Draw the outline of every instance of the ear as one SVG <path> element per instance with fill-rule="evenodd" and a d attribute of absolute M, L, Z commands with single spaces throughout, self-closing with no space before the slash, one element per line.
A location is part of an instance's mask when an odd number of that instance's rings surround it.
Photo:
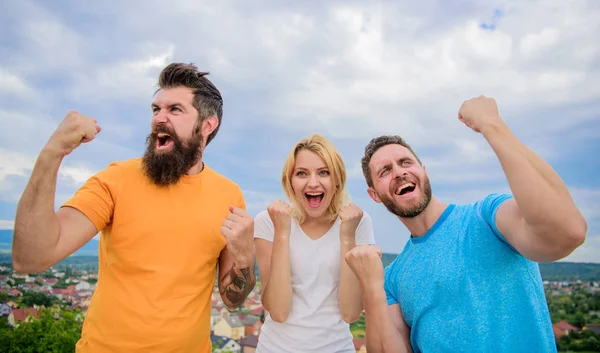
<path fill-rule="evenodd" d="M 367 190 L 368 193 L 371 198 L 372 199 L 377 203 L 381 203 L 381 200 L 375 191 L 374 188 L 370 187 Z"/>
<path fill-rule="evenodd" d="M 201 128 L 201 131 L 202 135 L 205 139 L 217 128 L 219 123 L 217 117 L 214 115 L 212 115 L 203 120 Z"/>

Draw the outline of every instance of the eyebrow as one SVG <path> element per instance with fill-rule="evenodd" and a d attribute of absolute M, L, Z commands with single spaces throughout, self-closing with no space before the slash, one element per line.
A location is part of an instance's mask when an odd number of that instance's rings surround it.
<path fill-rule="evenodd" d="M 180 103 L 173 103 L 167 106 L 169 107 L 167 108 L 171 109 L 176 107 L 180 108 L 184 111 L 186 111 L 185 107 Z M 156 103 L 152 103 L 151 106 L 152 109 L 156 108 L 160 108 Z"/>
<path fill-rule="evenodd" d="M 308 170 L 308 168 L 301 167 L 298 167 L 294 168 L 294 170 Z M 325 170 L 330 168 L 326 166 L 324 167 L 317 168 L 317 170 Z"/>

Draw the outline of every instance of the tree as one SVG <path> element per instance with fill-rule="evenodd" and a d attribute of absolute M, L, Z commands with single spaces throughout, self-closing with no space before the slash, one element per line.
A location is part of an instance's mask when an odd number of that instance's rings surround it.
<path fill-rule="evenodd" d="M 7 292 L 1 291 L 0 292 L 0 303 L 4 303 L 8 301 L 9 297 Z"/>
<path fill-rule="evenodd" d="M 30 352 L 46 352 L 57 353 L 68 352 L 70 353 L 75 351 L 75 346 L 80 337 L 82 324 L 75 319 L 76 312 L 62 311 L 58 312 L 58 320 L 50 309 L 43 309 L 40 313 L 40 317 L 32 322 L 19 325 L 16 329 L 6 329 L 0 330 L 0 344 L 3 348 L 3 352 L 11 353 Z"/>
<path fill-rule="evenodd" d="M 21 301 L 21 307 L 32 307 L 36 305 L 48 307 L 52 306 L 57 300 L 58 298 L 54 296 L 41 292 L 31 291 L 24 291 Z"/>

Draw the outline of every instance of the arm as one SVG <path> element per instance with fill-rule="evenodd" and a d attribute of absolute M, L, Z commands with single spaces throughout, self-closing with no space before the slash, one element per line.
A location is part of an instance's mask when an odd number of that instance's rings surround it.
<path fill-rule="evenodd" d="M 291 308 L 292 296 L 291 271 L 290 267 L 289 246 L 289 234 L 276 234 L 273 243 L 263 239 L 256 239 L 255 241 L 262 288 L 262 304 L 269 313 L 272 319 L 277 322 L 285 322 L 289 314 Z"/>
<path fill-rule="evenodd" d="M 253 243 L 254 221 L 252 217 L 245 210 L 245 205 L 243 200 L 243 196 L 240 196 L 239 207 L 230 206 L 230 213 L 224 221 L 220 231 L 226 239 L 227 243 L 226 247 L 222 251 L 219 258 L 219 274 L 218 285 L 220 294 L 223 301 L 228 308 L 234 309 L 242 305 L 245 300 L 254 287 L 256 282 L 255 267 L 255 255 Z"/>
<path fill-rule="evenodd" d="M 481 132 L 496 154 L 502 166 L 514 197 L 499 207 L 496 217 L 496 224 L 499 231 L 514 248 L 530 260 L 541 262 L 555 261 L 568 255 L 584 242 L 587 229 L 587 223 L 573 201 L 565 184 L 558 175 L 545 161 L 519 141 L 500 118 L 494 99 L 482 97 L 464 103 L 459 118 L 476 131 Z"/>
<path fill-rule="evenodd" d="M 226 306 L 231 309 L 238 308 L 245 300 L 255 286 L 256 280 L 253 257 L 236 257 L 226 248 L 221 253 L 219 260 L 219 276 L 218 285 L 220 294 Z"/>
<path fill-rule="evenodd" d="M 91 141 L 100 130 L 95 120 L 81 115 L 75 112 L 70 112 L 59 126 L 38 157 L 34 167 L 29 181 L 19 202 L 15 218 L 14 236 L 12 248 L 13 266 L 17 272 L 28 273 L 42 272 L 57 263 L 89 241 L 98 231 L 92 222 L 82 213 L 72 208 L 63 208 L 55 213 L 54 208 L 56 184 L 58 171 L 63 158 L 81 143 Z"/>
<path fill-rule="evenodd" d="M 339 307 L 343 320 L 349 323 L 355 322 L 359 318 L 363 308 L 363 300 L 359 283 L 356 277 L 349 267 L 345 260 L 346 254 L 356 246 L 354 231 L 350 234 L 340 234 L 340 281 L 338 295 Z"/>
<path fill-rule="evenodd" d="M 371 353 L 401 353 L 412 352 L 409 335 L 410 331 L 404 320 L 398 304 L 388 306 L 384 285 L 383 265 L 381 261 L 381 249 L 372 245 L 358 245 L 346 255 L 346 261 L 358 278 L 362 292 L 366 315 L 366 325 L 367 351 Z"/>
<path fill-rule="evenodd" d="M 554 170 L 543 160 L 519 141 L 503 123 L 486 129 L 484 135 L 496 153 L 505 173 L 514 198 L 506 202 L 498 209 L 496 220 L 498 229 L 512 246 L 526 257 L 534 261 L 545 262 L 555 261 L 565 257 L 584 242 L 587 229 L 586 221 L 575 205 L 565 184 Z"/>

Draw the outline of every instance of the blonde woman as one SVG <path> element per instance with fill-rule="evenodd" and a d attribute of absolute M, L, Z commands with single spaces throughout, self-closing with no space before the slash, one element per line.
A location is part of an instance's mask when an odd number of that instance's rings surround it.
<path fill-rule="evenodd" d="M 354 204 L 347 204 L 345 165 L 337 150 L 330 141 L 320 135 L 313 135 L 298 142 L 289 154 L 282 171 L 282 187 L 291 204 L 278 200 L 255 217 L 255 244 L 262 289 L 262 302 L 268 314 L 262 327 L 257 349 L 257 353 L 303 352 L 355 352 L 349 327 L 349 323 L 357 320 L 362 312 L 362 298 L 358 281 L 344 260 L 344 255 L 358 244 L 374 244 L 374 234 L 370 217 Z"/>

